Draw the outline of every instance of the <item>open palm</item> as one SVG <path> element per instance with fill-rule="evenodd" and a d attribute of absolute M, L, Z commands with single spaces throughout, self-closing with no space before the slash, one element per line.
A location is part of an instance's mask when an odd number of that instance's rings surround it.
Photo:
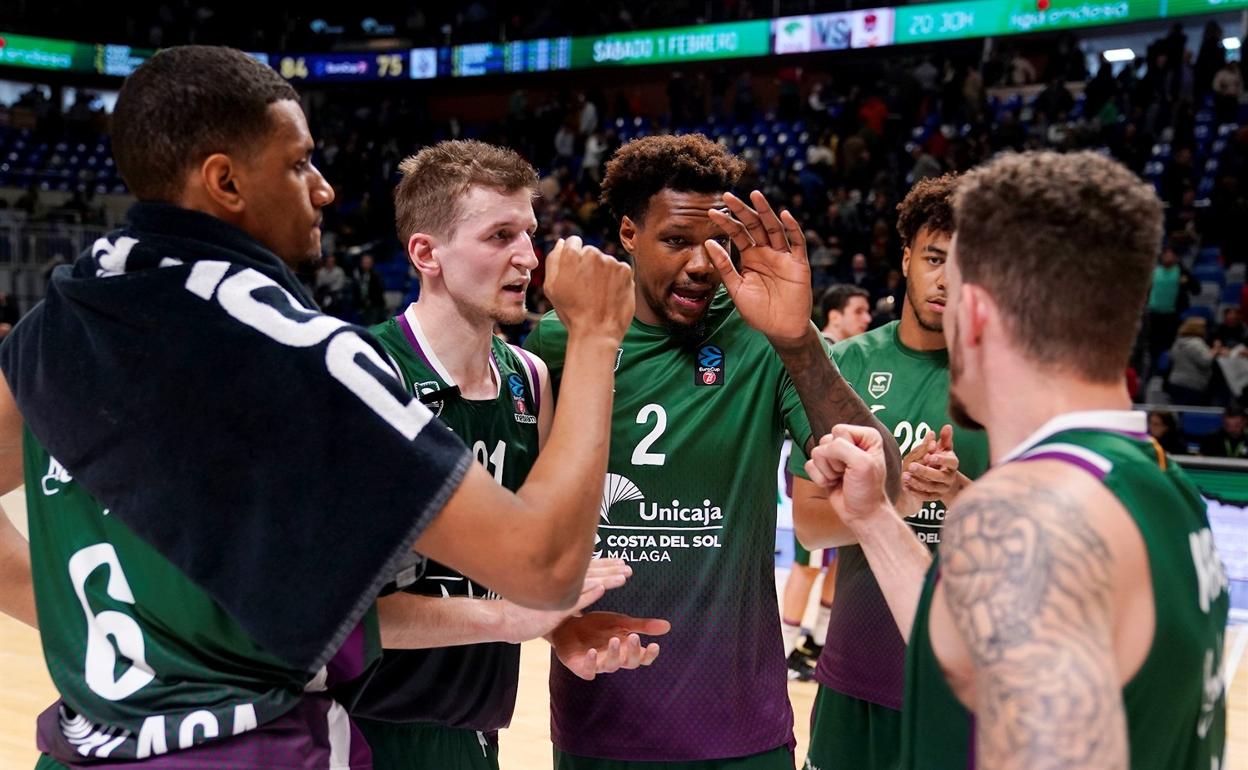
<path fill-rule="evenodd" d="M 581 679 L 592 680 L 597 674 L 612 673 L 620 669 L 633 669 L 651 664 L 658 656 L 660 649 L 656 642 L 642 647 L 639 634 L 650 636 L 666 634 L 670 629 L 670 623 L 665 620 L 649 618 L 636 618 L 613 612 L 589 612 L 566 620 L 547 637 L 561 663 Z"/>
<path fill-rule="evenodd" d="M 728 252 L 715 241 L 707 241 L 707 247 L 728 292 L 742 316 L 749 324 L 775 341 L 798 340 L 808 332 L 812 307 L 811 275 L 803 232 L 798 222 L 787 210 L 777 216 L 761 192 L 754 190 L 750 196 L 753 208 L 729 192 L 722 197 L 732 215 L 713 209 L 707 213 L 712 221 L 728 235 L 740 254 L 740 269 L 733 265 Z"/>

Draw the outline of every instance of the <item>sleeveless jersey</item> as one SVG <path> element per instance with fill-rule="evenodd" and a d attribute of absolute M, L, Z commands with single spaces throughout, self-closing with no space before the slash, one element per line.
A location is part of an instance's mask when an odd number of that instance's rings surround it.
<path fill-rule="evenodd" d="M 584 682 L 552 659 L 551 677 L 552 737 L 556 748 L 574 755 L 633 761 L 685 761 L 747 756 L 773 749 L 791 740 L 792 718 L 774 582 L 775 475 L 786 426 L 800 444 L 811 432 L 797 393 L 779 358 L 763 335 L 747 326 L 721 288 L 707 312 L 705 339 L 683 346 L 664 328 L 632 320 L 617 357 L 611 447 L 594 555 L 628 560 L 635 572 L 624 587 L 613 590 L 592 608 L 671 620 L 673 630 L 659 640 L 664 650 L 651 667 Z M 553 313 L 548 313 L 526 340 L 526 347 L 547 361 L 554 383 L 562 373 L 568 332 Z"/>
<path fill-rule="evenodd" d="M 407 387 L 430 407 L 474 452 L 476 457 L 503 487 L 513 490 L 520 488 L 538 454 L 537 414 L 539 403 L 537 371 L 529 355 L 494 337 L 491 344 L 491 366 L 500 388 L 495 399 L 470 400 L 447 390 L 456 384 L 438 359 L 410 308 L 403 314 L 370 330 L 395 361 Z M 389 722 L 423 723 L 488 732 L 508 726 L 516 700 L 520 654 L 520 646 L 498 642 L 416 650 L 385 650 L 380 665 L 365 685 L 351 685 L 354 695 L 342 697 L 354 716 Z M 422 560 L 396 581 L 403 591 L 428 596 L 497 599 L 498 595 L 452 569 L 431 560 Z"/>
<path fill-rule="evenodd" d="M 896 709 L 901 707 L 904 678 L 905 644 L 860 546 L 852 545 L 838 548 L 837 591 L 833 601 L 826 644 L 816 667 L 817 682 L 845 695 Z M 949 376 L 947 351 L 917 351 L 904 346 L 899 337 L 899 322 L 894 322 L 836 344 L 831 353 L 846 380 L 896 439 L 903 456 L 918 442 L 952 422 L 948 412 Z M 953 442 L 961 472 L 973 480 L 983 473 L 989 464 L 986 434 L 955 427 Z M 921 540 L 934 550 L 938 544 L 947 506 L 942 501 L 929 501 L 906 521 Z M 801 448 L 795 445 L 789 470 L 805 478 L 804 464 L 807 458 Z"/>
<path fill-rule="evenodd" d="M 1183 471 L 1164 456 L 1148 436 L 1143 412 L 1071 414 L 1059 417 L 1005 460 L 1059 459 L 1079 466 L 1098 478 L 1126 508 L 1143 537 L 1152 577 L 1157 629 L 1143 666 L 1123 689 L 1132 770 L 1207 770 L 1224 766 L 1225 698 L 1221 668 L 1223 637 L 1229 610 L 1228 582 L 1214 545 L 1203 499 Z M 915 619 L 907 660 L 905 704 L 903 711 L 903 768 L 974 768 L 973 719 L 949 688 L 931 645 L 929 612 L 940 569 L 938 559 L 930 568 Z"/>
<path fill-rule="evenodd" d="M 62 699 L 38 718 L 37 744 L 41 751 L 69 766 L 118 767 L 127 761 L 144 760 L 143 767 L 207 768 L 258 766 L 277 768 L 324 768 L 336 759 L 342 767 L 371 768 L 371 755 L 343 709 L 324 692 L 328 684 L 359 676 L 380 651 L 375 612 L 371 612 L 316 678 L 288 667 L 260 647 L 199 587 L 100 504 L 26 430 L 24 438 L 24 471 L 27 494 L 31 560 L 42 647 L 51 677 Z M 306 597 L 312 612 L 316 597 Z"/>

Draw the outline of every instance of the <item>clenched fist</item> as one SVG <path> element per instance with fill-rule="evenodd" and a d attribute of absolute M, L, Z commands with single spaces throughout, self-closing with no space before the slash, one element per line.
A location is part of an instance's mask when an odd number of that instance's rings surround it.
<path fill-rule="evenodd" d="M 570 335 L 600 333 L 617 343 L 622 338 L 632 319 L 635 307 L 634 287 L 631 267 L 605 254 L 596 248 L 584 245 L 579 237 L 573 236 L 559 241 L 547 259 L 544 290 Z"/>

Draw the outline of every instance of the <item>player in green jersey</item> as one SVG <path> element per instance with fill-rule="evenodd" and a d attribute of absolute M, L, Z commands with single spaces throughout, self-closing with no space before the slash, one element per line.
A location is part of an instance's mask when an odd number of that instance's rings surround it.
<path fill-rule="evenodd" d="M 751 196 L 752 207 L 724 192 L 734 185 L 744 165 L 706 136 L 649 136 L 626 144 L 608 164 L 602 197 L 620 223 L 619 238 L 636 265 L 636 315 L 617 353 L 616 397 L 608 479 L 602 502 L 596 555 L 628 560 L 635 570 L 629 584 L 605 596 L 600 607 L 671 620 L 673 626 L 663 654 L 652 666 L 623 676 L 584 681 L 558 665 L 551 669 L 552 736 L 560 769 L 792 770 L 792 721 L 774 585 L 775 472 L 786 427 L 800 445 L 845 420 L 884 430 L 833 369 L 817 329 L 810 322 L 810 275 L 800 228 L 787 212 L 776 217 L 759 192 Z M 548 363 L 555 388 L 561 387 L 567 333 L 560 319 L 548 313 L 525 343 Z M 564 633 L 573 639 L 584 619 L 571 618 L 552 635 L 558 649 Z M 740 253 L 739 273 L 726 250 L 730 239 Z"/>
<path fill-rule="evenodd" d="M 514 490 L 522 485 L 550 431 L 554 411 L 547 369 L 541 359 L 494 336 L 495 325 L 522 322 L 530 273 L 538 265 L 531 239 L 537 225 L 531 202 L 537 187 L 537 172 L 515 152 L 476 141 L 447 141 L 424 149 L 399 165 L 403 175 L 395 192 L 397 230 L 422 283 L 420 298 L 396 317 L 370 329 L 396 363 L 407 389 L 426 403 L 470 447 L 499 484 Z M 501 598 L 491 590 L 436 562 L 414 564 L 399 573 L 399 591 L 379 600 L 383 658 L 368 680 L 341 694 L 370 745 L 376 770 L 415 768 L 498 768 L 497 731 L 510 723 L 517 693 L 521 642 L 543 636 L 571 614 L 578 612 L 623 582 L 630 568 L 616 559 L 593 561 L 581 599 L 570 611 L 530 610 Z M 636 632 L 662 633 L 664 624 L 612 616 L 611 633 L 564 653 L 593 663 L 593 674 L 651 663 L 658 649 L 642 650 Z"/>
<path fill-rule="evenodd" d="M 782 592 L 781 614 L 782 632 L 790 677 L 806 681 L 814 678 L 814 667 L 818 660 L 827 636 L 836 583 L 835 548 L 817 548 L 812 551 L 806 548 L 794 534 L 794 558 Z M 818 319 L 823 321 L 822 333 L 831 345 L 867 332 L 871 318 L 868 291 L 851 284 L 837 284 L 827 288 L 820 297 Z M 809 637 L 801 639 L 801 623 L 814 582 L 821 570 L 824 574 L 816 619 Z M 792 491 L 792 476 L 786 468 L 787 477 Z"/>
<path fill-rule="evenodd" d="M 874 433 L 840 426 L 816 448 L 807 469 L 823 485 L 858 538 L 908 645 L 902 740 L 902 768 L 1027 768 L 1201 770 L 1224 767 L 1226 705 L 1220 659 L 1229 603 L 1228 587 L 1199 492 L 1147 434 L 1145 413 L 1133 410 L 1123 379 L 1162 230 L 1163 213 L 1153 189 L 1117 163 L 1095 153 L 1029 153 L 1002 156 L 962 178 L 954 202 L 956 229 L 947 266 L 949 296 L 944 330 L 951 354 L 951 410 L 960 424 L 986 427 L 994 468 L 959 497 L 949 512 L 937 560 L 917 541 L 880 491 L 884 468 Z"/>
<path fill-rule="evenodd" d="M 319 313 L 291 271 L 320 256 L 320 211 L 333 200 L 333 191 L 311 161 L 314 145 L 295 91 L 269 68 L 232 49 L 190 46 L 163 50 L 126 79 L 113 116 L 113 149 L 122 175 L 138 199 L 125 228 L 98 240 L 75 264 L 54 273 L 46 300 L 29 313 L 0 347 L 1 492 L 26 481 L 35 597 L 44 655 L 62 700 L 40 716 L 37 738 L 42 766 L 150 762 L 158 767 L 370 768 L 369 750 L 325 687 L 363 671 L 376 655 L 377 627 L 370 612 L 378 590 L 413 549 L 525 605 L 549 609 L 571 606 L 582 592 L 606 461 L 613 357 L 633 309 L 630 270 L 598 253 L 567 244 L 548 260 L 546 289 L 573 332 L 562 398 L 543 453 L 516 494 L 470 460 L 470 451 L 403 388 L 379 344 L 363 330 Z M 6 590 L 4 611 L 22 617 L 29 602 Z"/>
<path fill-rule="evenodd" d="M 987 468 L 987 443 L 983 432 L 951 428 L 948 408 L 949 364 L 941 322 L 947 295 L 946 260 L 953 226 L 952 199 L 957 177 L 948 175 L 921 181 L 913 187 L 899 205 L 898 230 L 903 242 L 903 271 L 907 281 L 901 319 L 833 347 L 833 356 L 844 376 L 893 435 L 910 461 L 903 469 L 903 498 L 896 503 L 917 538 L 935 550 L 948 507 L 961 488 Z M 822 490 L 804 477 L 805 454 L 795 450 L 789 466 L 794 476 L 794 518 L 796 531 L 813 546 L 840 546 L 840 592 L 832 607 L 829 638 L 814 674 L 820 686 L 812 720 L 811 742 L 806 762 L 808 770 L 849 767 L 865 770 L 893 770 L 899 762 L 905 646 L 864 555 Z"/>

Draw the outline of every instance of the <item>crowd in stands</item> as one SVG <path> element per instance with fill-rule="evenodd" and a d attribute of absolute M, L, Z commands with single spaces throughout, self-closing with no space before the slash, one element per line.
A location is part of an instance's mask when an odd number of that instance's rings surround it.
<path fill-rule="evenodd" d="M 1243 314 L 1248 211 L 1248 109 L 1242 100 L 1242 63 L 1227 60 L 1222 31 L 1211 21 L 1200 40 L 1191 45 L 1179 25 L 1152 43 L 1142 57 L 1117 71 L 1106 61 L 1091 72 L 1073 35 L 1035 44 L 1001 42 L 984 61 L 955 54 L 882 57 L 851 73 L 814 67 L 769 70 L 769 89 L 745 67 L 724 65 L 669 73 L 665 113 L 645 115 L 626 89 L 511 94 L 506 118 L 483 125 L 428 121 L 420 97 L 336 91 L 310 110 L 319 164 L 338 196 L 324 218 L 326 262 L 307 282 L 325 311 L 356 321 L 376 320 L 420 291 L 393 235 L 392 191 L 399 161 L 420 146 L 445 138 L 471 137 L 511 147 L 532 161 L 541 174 L 536 249 L 543 256 L 558 238 L 573 234 L 616 254 L 615 224 L 597 202 L 604 164 L 624 141 L 653 132 L 703 132 L 728 145 L 749 162 L 742 189 L 760 188 L 774 203 L 789 208 L 805 228 L 816 291 L 836 282 L 866 289 L 878 325 L 898 316 L 904 294 L 895 206 L 912 184 L 922 178 L 966 170 L 1001 151 L 1043 148 L 1092 149 L 1112 155 L 1155 185 L 1167 209 L 1166 236 L 1129 381 L 1138 400 L 1156 401 L 1158 382 L 1172 404 L 1225 405 L 1244 395 L 1221 363 L 1247 358 Z M 531 308 L 545 310 L 540 267 L 531 288 Z M 522 337 L 524 327 L 503 331 Z"/>
<path fill-rule="evenodd" d="M 574 0 L 554 0 L 539 4 L 508 3 L 501 0 L 470 0 L 460 3 L 373 3 L 347 10 L 341 3 L 308 0 L 295 6 L 280 4 L 240 4 L 197 2 L 190 0 L 131 0 L 122 15 L 104 4 L 82 0 L 46 0 L 36 3 L 19 0 L 0 5 L 0 30 L 41 35 L 54 28 L 57 37 L 90 42 L 118 43 L 154 49 L 179 42 L 222 44 L 258 51 L 317 51 L 383 36 L 413 45 L 443 45 L 476 42 L 495 42 L 544 37 L 600 34 L 605 30 L 624 30 L 748 20 L 779 16 L 880 7 L 879 0 L 600 0 L 591 4 Z"/>

